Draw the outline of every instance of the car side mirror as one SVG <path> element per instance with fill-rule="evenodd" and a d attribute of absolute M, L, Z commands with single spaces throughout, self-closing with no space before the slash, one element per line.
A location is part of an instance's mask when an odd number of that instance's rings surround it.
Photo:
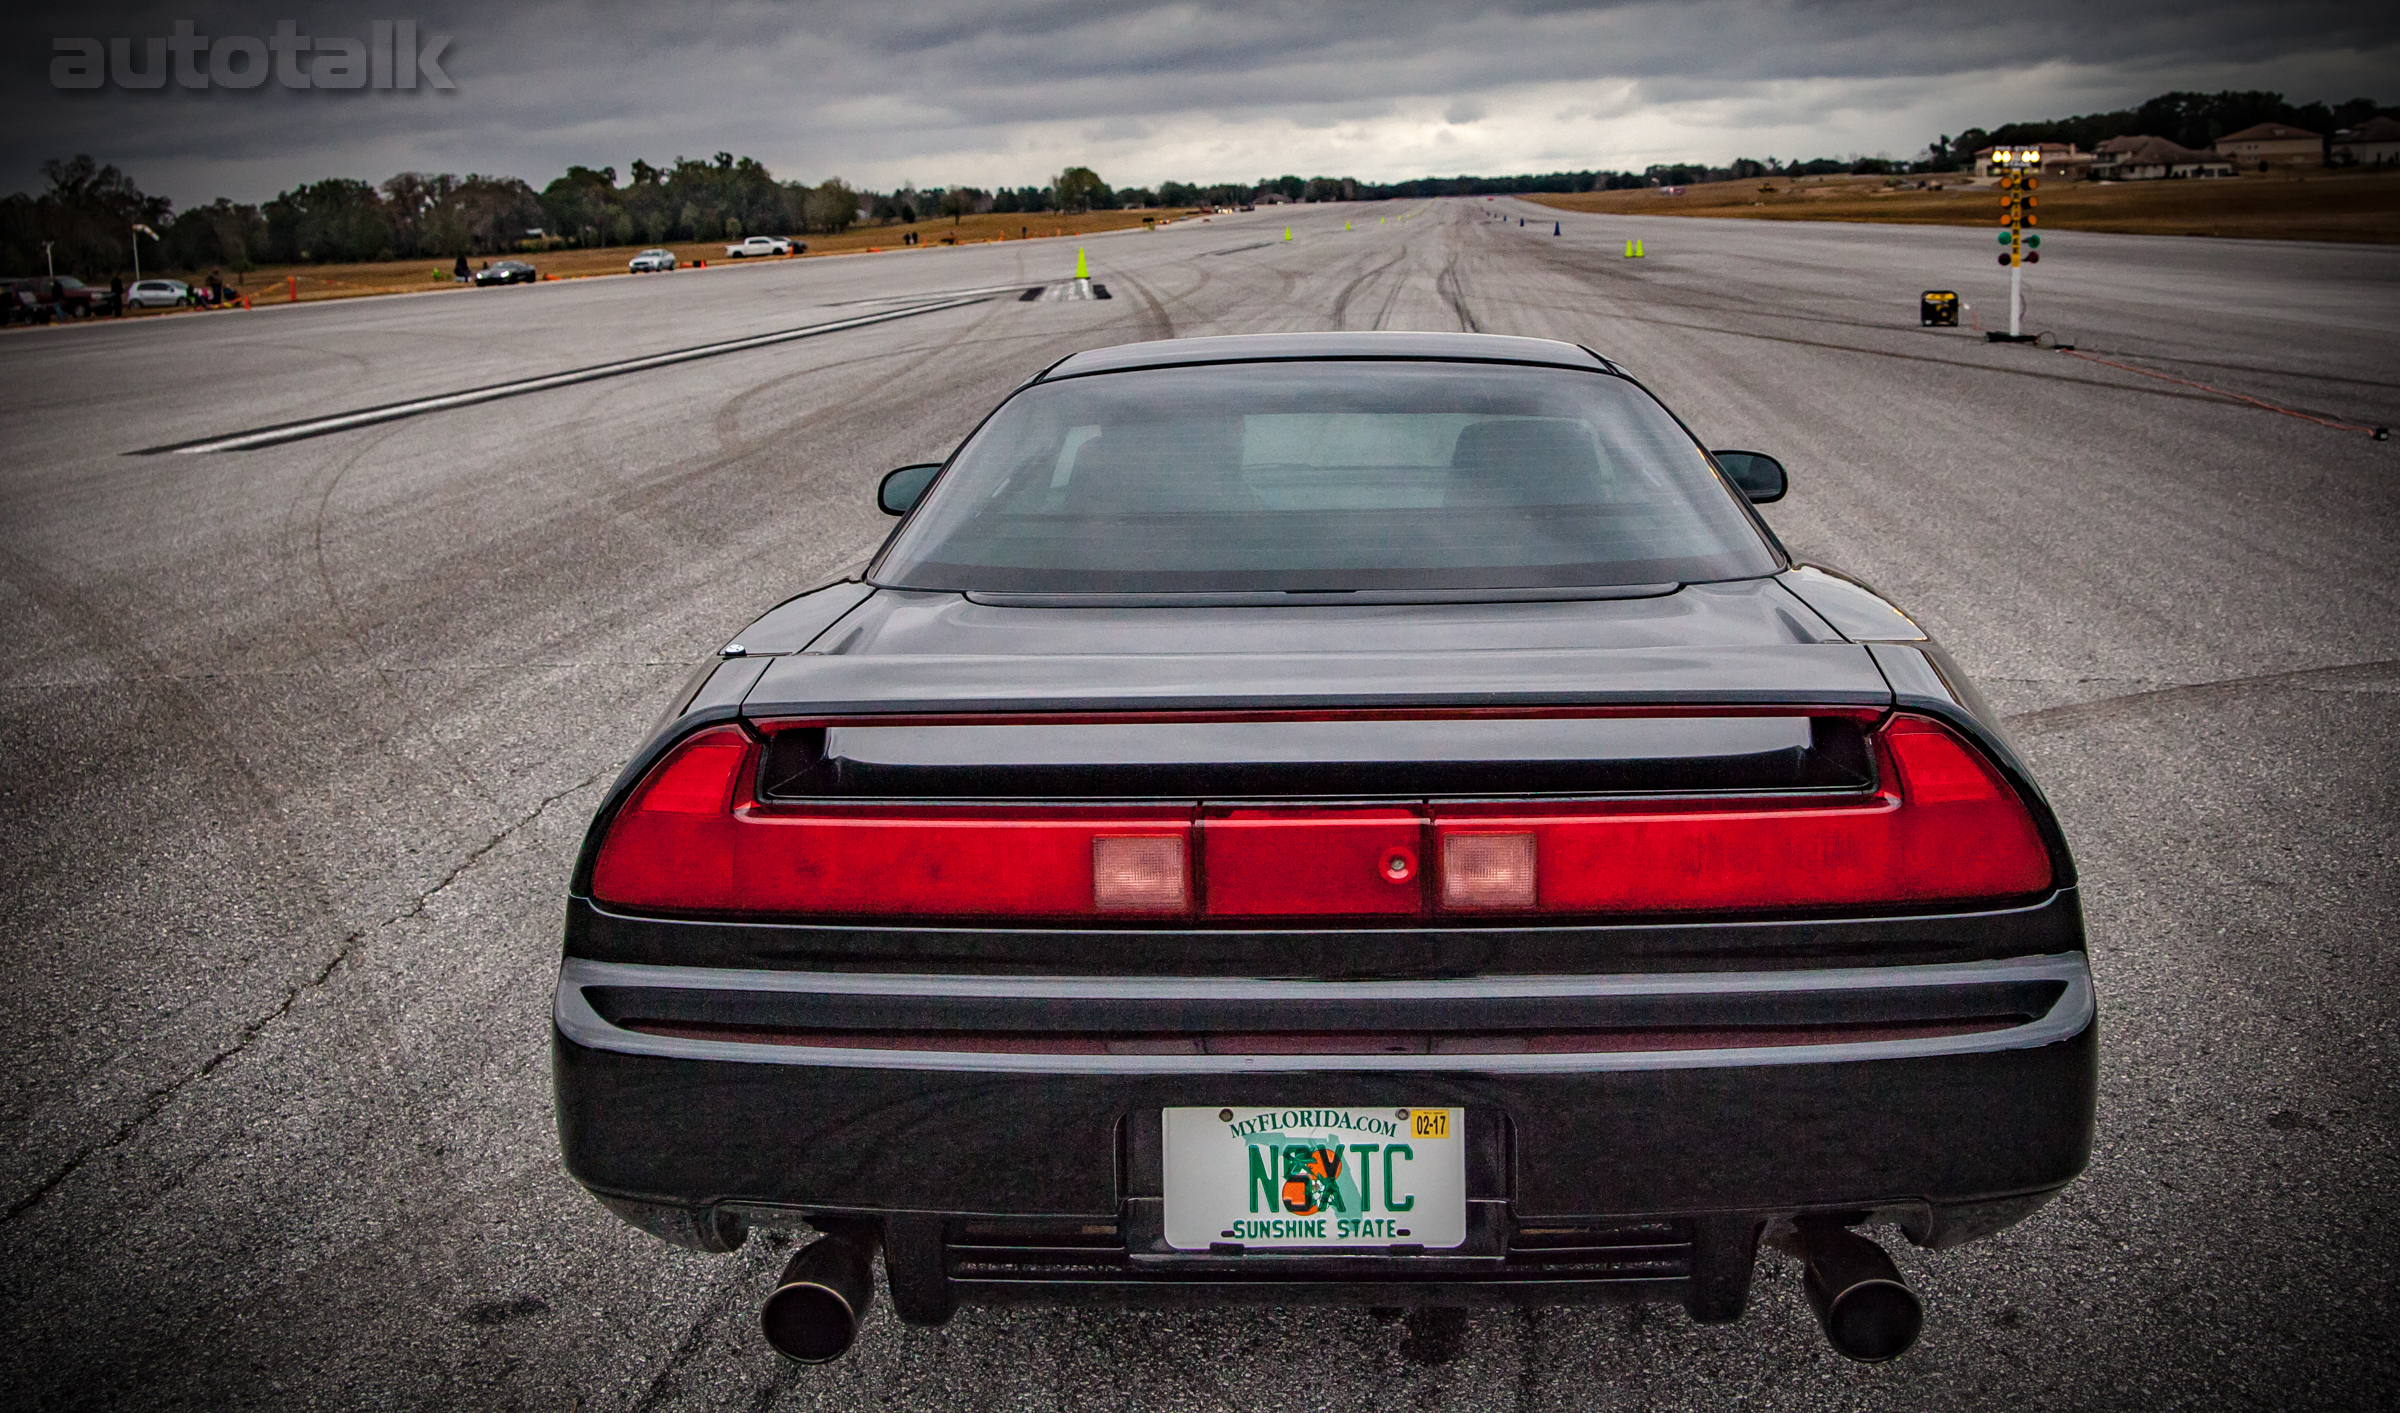
<path fill-rule="evenodd" d="M 887 515 L 902 516 L 908 513 L 921 498 L 942 467 L 940 462 L 904 466 L 887 473 L 881 480 L 878 495 L 879 508 Z"/>
<path fill-rule="evenodd" d="M 1719 450 L 1711 453 L 1735 484 L 1752 503 L 1764 504 L 1782 499 L 1788 488 L 1788 475 L 1778 459 L 1762 453 L 1734 450 Z"/>

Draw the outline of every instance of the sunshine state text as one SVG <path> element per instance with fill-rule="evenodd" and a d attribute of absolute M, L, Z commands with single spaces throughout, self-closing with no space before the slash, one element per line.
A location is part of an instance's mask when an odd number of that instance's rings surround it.
<path fill-rule="evenodd" d="M 1311 1219 L 1238 1219 L 1232 1223 L 1229 1235 L 1234 1240 L 1287 1240 L 1310 1239 L 1358 1240 L 1378 1238 L 1397 1239 L 1410 1234 L 1390 1218 L 1349 1218 L 1333 1219 L 1319 1217 Z"/>

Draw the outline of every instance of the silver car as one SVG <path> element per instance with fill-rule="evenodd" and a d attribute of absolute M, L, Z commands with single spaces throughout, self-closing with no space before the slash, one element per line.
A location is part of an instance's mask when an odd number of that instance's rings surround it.
<path fill-rule="evenodd" d="M 127 290 L 124 297 L 127 308 L 170 308 L 192 303 L 192 288 L 181 281 L 170 279 L 145 279 L 134 282 Z"/>
<path fill-rule="evenodd" d="M 678 266 L 677 258 L 670 250 L 653 248 L 641 251 L 629 261 L 629 270 L 633 273 L 659 272 L 675 270 Z"/>

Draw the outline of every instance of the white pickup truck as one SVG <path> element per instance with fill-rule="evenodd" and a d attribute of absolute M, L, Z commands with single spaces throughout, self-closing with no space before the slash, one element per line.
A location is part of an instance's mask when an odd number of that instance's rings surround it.
<path fill-rule="evenodd" d="M 783 237 L 763 235 L 752 235 L 740 242 L 726 245 L 727 258 L 741 258 L 747 256 L 791 255 L 796 251 L 793 241 Z"/>

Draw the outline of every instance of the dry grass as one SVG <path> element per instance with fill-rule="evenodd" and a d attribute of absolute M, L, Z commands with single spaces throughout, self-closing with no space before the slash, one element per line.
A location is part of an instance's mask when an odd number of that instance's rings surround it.
<path fill-rule="evenodd" d="M 2400 244 L 2400 172 L 2316 172 L 2255 174 L 2226 179 L 2101 183 L 2049 179 L 2038 190 L 2040 227 L 2087 231 Z M 1528 200 L 1568 211 L 1745 219 L 1849 221 L 1953 225 L 1999 225 L 1998 192 L 1992 185 L 1958 177 L 1908 178 L 1902 187 L 1878 177 L 1758 179 L 1693 186 L 1677 197 L 1648 190 L 1529 196 Z M 1917 189 L 1919 180 L 1948 183 L 1943 190 Z"/>
<path fill-rule="evenodd" d="M 761 264 L 785 258 L 813 259 L 825 255 L 938 248 L 946 240 L 953 243 L 1063 239 L 1143 226 L 1146 218 L 1162 222 L 1193 215 L 1185 210 L 1095 212 L 1077 215 L 980 215 L 896 225 L 855 228 L 839 236 L 807 235 L 805 256 L 728 260 L 725 255 L 726 240 L 664 243 L 687 269 L 705 260 L 708 270 Z M 238 286 L 256 306 L 292 302 L 373 295 L 459 290 L 450 261 L 413 260 L 346 264 L 260 266 L 239 277 Z M 533 265 L 549 280 L 627 274 L 627 261 L 647 244 L 514 255 Z M 1063 252 L 1055 262 L 1057 279 L 1072 275 L 1072 252 Z M 207 271 L 154 271 L 201 283 Z M 901 244 L 903 234 L 914 231 L 922 244 L 912 248 Z"/>

